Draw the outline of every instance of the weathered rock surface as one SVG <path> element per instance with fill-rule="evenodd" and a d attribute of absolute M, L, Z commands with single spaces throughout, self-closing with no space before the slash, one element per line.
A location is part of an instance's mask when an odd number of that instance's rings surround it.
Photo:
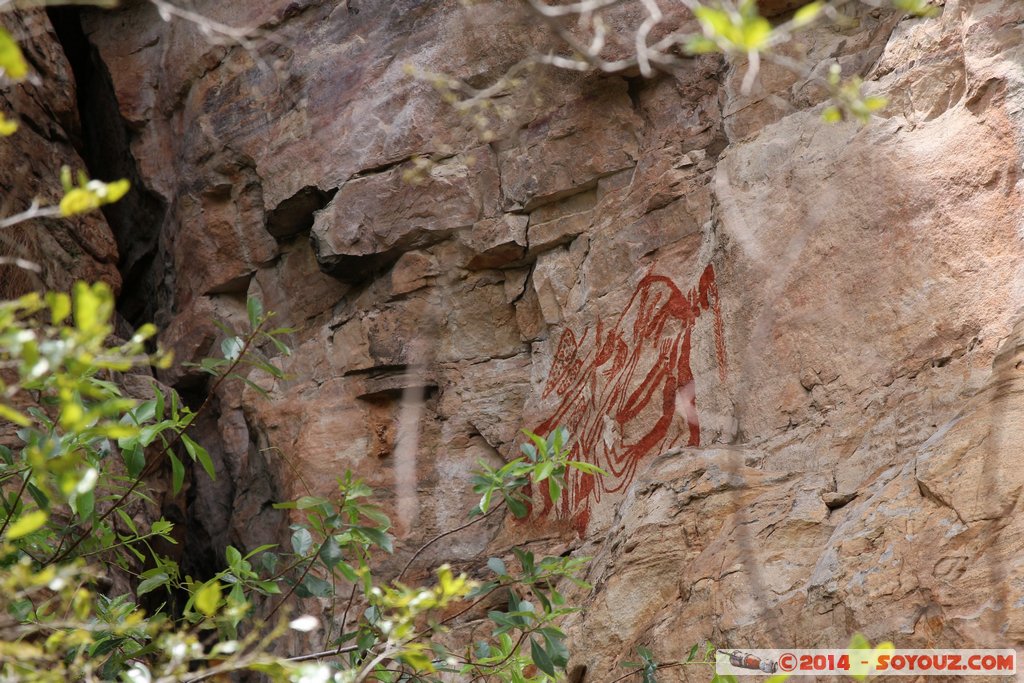
<path fill-rule="evenodd" d="M 274 30 L 280 41 L 256 50 L 210 44 L 188 23 L 162 23 L 147 3 L 85 16 L 86 32 L 108 66 L 124 118 L 136 127 L 131 149 L 147 184 L 169 208 L 159 237 L 171 274 L 156 309 L 170 323 L 164 338 L 192 358 L 217 340 L 200 319 L 242 318 L 245 295 L 259 294 L 294 331 L 286 380 L 270 384 L 270 402 L 236 386 L 222 390 L 220 414 L 204 438 L 233 485 L 205 493 L 194 511 L 215 543 L 253 544 L 277 537 L 287 521 L 268 504 L 309 492 L 326 494 L 346 468 L 367 478 L 396 510 L 400 561 L 424 537 L 456 525 L 473 501 L 465 475 L 480 457 L 496 462 L 515 453 L 519 428 L 570 427 L 583 456 L 614 471 L 603 483 L 577 479 L 558 509 L 538 503 L 530 522 L 481 529 L 445 547 L 447 558 L 467 563 L 487 548 L 503 553 L 513 541 L 596 556 L 584 610 L 571 620 L 586 681 L 610 681 L 636 645 L 650 645 L 663 660 L 684 656 L 697 639 L 738 647 L 843 646 L 855 630 L 908 647 L 1024 644 L 1020 617 L 1019 469 L 1011 465 L 1019 429 L 1022 272 L 1020 172 L 1024 97 L 1024 5 L 1014 0 L 946 0 L 939 18 L 919 21 L 852 2 L 847 26 L 814 28 L 787 50 L 822 74 L 836 61 L 892 104 L 868 125 L 822 123 L 823 88 L 768 65 L 751 93 L 740 92 L 746 67 L 705 56 L 654 80 L 536 70 L 507 118 L 489 121 L 487 143 L 474 116 L 455 113 L 428 84 L 409 78 L 405 65 L 488 84 L 543 37 L 502 2 L 463 9 L 459 2 L 194 3 L 199 13 Z M 401 414 L 420 420 L 415 482 L 402 481 L 396 439 Z M 783 14 L 794 4 L 774 1 L 764 7 Z"/>
<path fill-rule="evenodd" d="M 85 164 L 77 151 L 82 135 L 76 100 L 76 82 L 52 25 L 43 11 L 3 15 L 4 26 L 21 45 L 35 72 L 37 82 L 28 82 L 5 89 L 0 96 L 6 116 L 20 122 L 16 135 L 4 138 L 0 150 L 0 187 L 2 191 L 2 216 L 7 217 L 28 210 L 34 199 L 44 206 L 55 206 L 63 195 L 59 178 L 62 165 L 84 170 Z M 117 244 L 102 214 L 96 212 L 73 219 L 38 218 L 0 230 L 0 257 L 25 260 L 40 268 L 39 273 L 8 263 L 0 263 L 0 294 L 13 297 L 41 287 L 68 291 L 75 280 L 106 281 L 118 290 L 121 284 Z"/>

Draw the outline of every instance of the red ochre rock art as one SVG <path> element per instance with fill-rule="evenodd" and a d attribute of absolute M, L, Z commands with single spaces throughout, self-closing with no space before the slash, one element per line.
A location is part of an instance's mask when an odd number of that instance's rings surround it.
<path fill-rule="evenodd" d="M 721 312 L 714 268 L 710 263 L 703 271 L 697 285 L 684 292 L 667 276 L 649 274 L 642 279 L 616 324 L 608 329 L 601 319 L 578 338 L 571 328 L 561 334 L 542 397 L 558 396 L 557 407 L 533 431 L 544 435 L 563 425 L 573 436 L 573 456 L 604 468 L 610 476 L 594 476 L 571 470 L 567 477 L 567 487 L 557 506 L 546 496 L 535 512 L 536 516 L 568 520 L 582 537 L 590 521 L 591 508 L 604 494 L 623 491 L 632 483 L 641 459 L 677 445 L 698 446 L 701 442 L 694 380 L 690 365 L 691 337 L 696 321 L 709 308 L 714 316 L 715 346 L 720 379 L 725 379 L 726 364 Z M 685 427 L 672 429 L 677 413 L 685 422 Z"/>

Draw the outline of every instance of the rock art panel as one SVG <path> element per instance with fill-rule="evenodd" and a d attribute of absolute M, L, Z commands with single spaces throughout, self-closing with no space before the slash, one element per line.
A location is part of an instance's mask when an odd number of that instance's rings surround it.
<path fill-rule="evenodd" d="M 409 384 L 410 348 L 429 337 L 430 387 L 416 470 L 421 503 L 416 528 L 395 545 L 401 555 L 427 536 L 461 524 L 467 499 L 454 492 L 479 458 L 498 465 L 518 441 L 517 426 L 572 431 L 576 454 L 612 472 L 601 480 L 575 478 L 557 507 L 539 498 L 528 524 L 497 524 L 443 550 L 462 559 L 503 553 L 510 536 L 554 555 L 569 549 L 596 558 L 570 634 L 587 683 L 609 683 L 641 644 L 671 662 L 705 638 L 722 645 L 844 645 L 852 631 L 913 645 L 986 643 L 990 632 L 1021 643 L 1020 619 L 978 606 L 989 564 L 964 561 L 996 549 L 1000 558 L 1020 556 L 1022 532 L 1013 522 L 1020 483 L 996 456 L 1012 461 L 1014 432 L 962 453 L 982 437 L 989 402 L 1012 410 L 1002 384 L 985 391 L 994 355 L 1021 306 L 1024 242 L 1020 241 L 1024 4 L 1016 0 L 945 0 L 936 19 L 918 20 L 853 1 L 847 26 L 811 26 L 785 56 L 812 64 L 819 76 L 837 62 L 891 104 L 868 125 L 821 123 L 824 89 L 765 64 L 751 93 L 740 88 L 747 67 L 707 55 L 652 80 L 537 69 L 511 115 L 484 146 L 471 119 L 452 112 L 430 85 L 408 78 L 406 64 L 484 84 L 545 40 L 503 3 L 309 3 L 297 15 L 275 1 L 213 8 L 223 20 L 258 22 L 294 40 L 279 56 L 285 79 L 271 84 L 246 51 L 209 45 L 193 26 L 162 23 L 149 4 L 129 3 L 113 15 L 86 11 L 85 32 L 109 67 L 142 176 L 170 207 L 161 238 L 170 262 L 158 307 L 172 319 L 163 340 L 189 358 L 218 342 L 206 316 L 242 314 L 243 292 L 258 293 L 295 328 L 288 381 L 272 388 L 273 402 L 244 394 L 209 437 L 245 496 L 213 535 L 240 544 L 276 541 L 286 526 L 258 513 L 263 504 L 304 493 L 284 460 L 253 458 L 261 452 L 294 454 L 303 475 L 327 488 L 339 472 L 352 467 L 387 495 L 395 480 L 391 438 L 374 430 L 396 411 L 391 395 Z M 986 492 L 995 507 L 978 509 L 981 462 L 1009 483 Z M 402 180 L 417 156 L 436 163 L 417 186 Z M 1007 593 L 1003 605 L 1017 605 L 1020 568 L 1007 562 Z M 762 0 L 759 7 L 782 20 L 797 0 Z M 75 263 L 113 269 L 116 251 Z M 633 1 L 608 26 L 631 27 Z M 167 381 L 187 388 L 196 378 L 181 375 Z"/>
<path fill-rule="evenodd" d="M 710 311 L 714 317 L 715 346 L 720 378 L 725 380 L 726 360 L 721 311 L 714 267 L 707 264 L 695 286 L 683 291 L 670 277 L 650 273 L 641 280 L 618 321 L 608 328 L 600 317 L 594 328 L 578 335 L 567 328 L 559 339 L 542 398 L 557 397 L 558 404 L 533 431 L 544 435 L 563 425 L 573 435 L 575 456 L 605 469 L 610 476 L 598 476 L 570 471 L 567 489 L 557 507 L 547 497 L 536 511 L 537 516 L 569 519 L 580 537 L 587 531 L 592 507 L 603 495 L 625 491 L 633 481 L 641 459 L 677 445 L 700 446 L 700 430 L 695 383 L 690 363 L 691 339 L 695 323 L 702 314 Z"/>

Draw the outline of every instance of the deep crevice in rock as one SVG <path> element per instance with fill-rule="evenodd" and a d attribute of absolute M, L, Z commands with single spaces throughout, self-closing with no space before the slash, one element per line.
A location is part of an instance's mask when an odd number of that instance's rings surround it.
<path fill-rule="evenodd" d="M 134 325 L 152 321 L 156 312 L 160 262 L 157 258 L 160 231 L 166 214 L 166 203 L 145 185 L 130 147 L 132 132 L 121 115 L 111 77 L 100 55 L 83 31 L 79 8 L 51 8 L 47 11 L 75 78 L 82 137 L 75 145 L 91 177 L 107 181 L 126 178 L 132 183 L 132 190 L 119 202 L 103 207 L 103 212 L 118 244 L 123 287 L 117 308 L 124 318 Z"/>

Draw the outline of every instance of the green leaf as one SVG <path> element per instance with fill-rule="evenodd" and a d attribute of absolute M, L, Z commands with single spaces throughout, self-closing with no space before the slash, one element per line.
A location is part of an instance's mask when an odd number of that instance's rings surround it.
<path fill-rule="evenodd" d="M 389 553 L 393 553 L 393 541 L 390 535 L 381 529 L 371 527 L 360 526 L 352 528 L 363 535 L 372 543 Z"/>
<path fill-rule="evenodd" d="M 504 562 L 501 558 L 493 557 L 488 559 L 487 566 L 496 574 L 500 576 L 507 576 L 508 572 Z"/>
<path fill-rule="evenodd" d="M 304 555 L 309 551 L 312 546 L 312 536 L 308 530 L 304 528 L 299 528 L 294 531 L 291 537 L 291 544 L 294 552 L 299 555 Z"/>
<path fill-rule="evenodd" d="M 256 555 L 277 547 L 277 544 L 264 544 L 247 553 L 243 559 L 248 560 Z"/>
<path fill-rule="evenodd" d="M 559 501 L 562 493 L 562 486 L 557 477 L 552 477 L 548 479 L 548 490 L 550 499 L 554 502 Z"/>
<path fill-rule="evenodd" d="M 332 593 L 332 584 L 309 573 L 297 589 L 295 593 L 301 597 L 330 597 Z"/>
<path fill-rule="evenodd" d="M 169 453 L 169 458 L 171 462 L 172 470 L 172 489 L 174 494 L 176 495 L 180 492 L 183 485 L 185 471 L 183 465 L 174 453 Z"/>
<path fill-rule="evenodd" d="M 278 555 L 274 553 L 266 553 L 260 556 L 260 563 L 266 571 L 272 574 L 276 573 L 278 561 Z"/>
<path fill-rule="evenodd" d="M 229 568 L 233 570 L 240 567 L 242 559 L 240 551 L 233 546 L 229 545 L 225 551 L 225 558 Z"/>
<path fill-rule="evenodd" d="M 533 479 L 536 483 L 540 483 L 549 477 L 554 470 L 555 464 L 552 460 L 547 460 L 538 465 L 534 471 Z"/>
<path fill-rule="evenodd" d="M 161 519 L 154 522 L 153 523 L 150 528 L 150 533 L 160 536 L 165 536 L 173 530 L 175 524 L 165 519 Z M 118 512 L 120 512 L 120 508 L 118 508 Z M 167 540 L 173 540 L 172 538 Z"/>
<path fill-rule="evenodd" d="M 541 630 L 545 640 L 546 646 L 546 651 L 555 667 L 564 669 L 568 664 L 570 654 L 564 643 L 565 635 L 560 629 L 554 628 L 545 628 Z"/>
<path fill-rule="evenodd" d="M 0 28 L 0 68 L 5 76 L 15 81 L 23 80 L 28 74 L 29 69 L 28 64 L 16 42 L 5 29 Z"/>
<path fill-rule="evenodd" d="M 214 466 L 207 450 L 200 445 L 182 431 L 181 438 L 183 443 L 188 453 L 193 460 L 199 462 L 212 481 L 216 479 Z"/>
<path fill-rule="evenodd" d="M 537 462 L 537 452 L 536 447 L 532 444 L 522 444 L 520 447 L 521 451 L 524 453 L 531 462 Z"/>
<path fill-rule="evenodd" d="M 512 550 L 521 564 L 524 573 L 530 575 L 535 573 L 535 559 L 532 552 L 522 550 L 518 548 L 513 548 Z"/>
<path fill-rule="evenodd" d="M 221 342 L 221 350 L 223 355 L 226 360 L 231 361 L 238 359 L 241 354 L 244 347 L 244 343 L 242 339 L 236 336 L 232 336 L 225 339 Z"/>
<path fill-rule="evenodd" d="M 434 670 L 431 658 L 425 651 L 418 649 L 408 650 L 401 653 L 399 657 L 404 663 L 411 667 L 416 671 L 430 671 Z"/>
<path fill-rule="evenodd" d="M 215 613 L 220 602 L 222 593 L 222 588 L 220 582 L 215 579 L 206 583 L 196 592 L 194 600 L 195 605 L 200 612 L 209 617 Z"/>
<path fill-rule="evenodd" d="M 33 499 L 39 507 L 44 510 L 49 510 L 50 504 L 49 498 L 46 494 L 30 481 L 27 484 L 27 489 Z"/>
<path fill-rule="evenodd" d="M 253 582 L 265 595 L 276 595 L 281 593 L 281 590 L 277 583 L 273 581 L 257 580 Z"/>
<path fill-rule="evenodd" d="M 504 498 L 506 505 L 516 518 L 520 519 L 525 518 L 528 514 L 528 508 L 523 502 L 511 496 L 505 495 Z"/>
<path fill-rule="evenodd" d="M 164 419 L 165 403 L 165 398 L 162 391 L 157 383 L 154 380 L 151 384 L 155 397 L 155 418 L 161 421 Z"/>
<path fill-rule="evenodd" d="M 357 583 L 359 580 L 359 575 L 352 566 L 345 562 L 339 562 L 335 567 L 342 575 L 346 580 L 352 583 Z"/>
<path fill-rule="evenodd" d="M 609 476 L 609 473 L 605 470 L 594 464 L 582 461 L 567 461 L 566 465 L 587 474 L 599 475 L 604 476 Z"/>
<path fill-rule="evenodd" d="M 140 425 L 147 422 L 155 418 L 157 400 L 151 399 L 141 403 L 133 410 L 127 414 L 128 419 L 132 421 L 135 425 Z"/>
<path fill-rule="evenodd" d="M 142 448 L 137 442 L 130 447 L 122 449 L 122 457 L 125 463 L 127 474 L 133 478 L 138 476 L 145 466 L 145 456 Z"/>
<path fill-rule="evenodd" d="M 328 536 L 321 548 L 320 556 L 325 565 L 329 568 L 334 568 L 342 559 L 342 552 L 340 546 L 334 536 Z"/>
<path fill-rule="evenodd" d="M 169 581 L 169 575 L 163 572 L 158 572 L 144 579 L 140 582 L 136 592 L 136 596 L 141 596 L 163 586 Z"/>
<path fill-rule="evenodd" d="M 554 664 L 546 651 L 541 645 L 536 638 L 531 638 L 531 658 L 536 666 L 544 672 L 553 677 L 556 675 Z"/>
<path fill-rule="evenodd" d="M 87 519 L 92 516 L 95 502 L 94 494 L 92 490 L 82 493 L 75 492 L 69 498 L 69 506 L 73 512 L 77 514 L 83 519 Z"/>
<path fill-rule="evenodd" d="M 257 297 L 249 297 L 247 300 L 247 312 L 248 318 L 251 328 L 255 329 L 263 316 L 263 308 L 262 303 Z"/>
<path fill-rule="evenodd" d="M 14 540 L 27 535 L 41 528 L 46 522 L 48 518 L 48 514 L 41 510 L 36 510 L 23 515 L 8 528 L 7 535 L 7 540 Z"/>
<path fill-rule="evenodd" d="M 837 107 L 835 105 L 826 107 L 822 113 L 822 120 L 828 123 L 839 123 L 843 118 L 841 110 Z"/>
<path fill-rule="evenodd" d="M 296 508 L 300 510 L 308 509 L 320 506 L 331 502 L 324 498 L 309 496 L 302 496 L 296 502 Z"/>

